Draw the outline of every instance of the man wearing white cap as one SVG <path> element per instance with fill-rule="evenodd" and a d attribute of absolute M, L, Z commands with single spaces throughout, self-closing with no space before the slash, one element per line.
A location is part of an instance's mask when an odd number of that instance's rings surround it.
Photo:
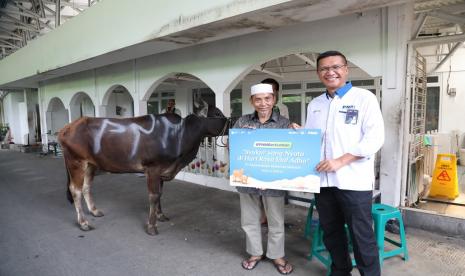
<path fill-rule="evenodd" d="M 266 258 L 271 259 L 278 272 L 282 274 L 289 274 L 293 271 L 293 267 L 284 258 L 284 243 L 285 239 L 284 226 L 284 199 L 285 191 L 281 190 L 249 188 L 250 187 L 237 187 L 240 195 L 241 217 L 241 226 L 246 235 L 246 251 L 250 256 L 242 262 L 242 267 L 247 270 L 251 270 L 255 268 L 259 262 L 265 258 L 262 243 L 261 225 L 260 221 L 261 209 L 260 204 L 263 203 L 268 223 L 268 237 L 266 253 Z M 252 129 L 265 128 L 289 128 L 290 121 L 272 109 L 275 103 L 275 97 L 273 93 L 273 88 L 271 84 L 256 84 L 251 87 L 251 94 L 250 101 L 256 112 L 239 117 L 233 128 L 248 128 Z"/>

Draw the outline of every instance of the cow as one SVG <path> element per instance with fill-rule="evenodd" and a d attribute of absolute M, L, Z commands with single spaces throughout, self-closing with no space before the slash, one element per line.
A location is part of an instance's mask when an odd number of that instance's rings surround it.
<path fill-rule="evenodd" d="M 77 220 L 80 230 L 87 231 L 93 229 L 83 214 L 81 202 L 83 196 L 91 214 L 96 217 L 103 216 L 103 212 L 96 207 L 91 195 L 91 184 L 96 171 L 105 171 L 113 173 L 145 173 L 147 180 L 149 199 L 149 213 L 146 231 L 150 236 L 158 234 L 156 223 L 157 219 L 162 221 L 167 219 L 162 212 L 160 201 L 162 193 L 162 182 L 172 180 L 178 172 L 195 158 L 201 141 L 206 137 L 212 137 L 227 134 L 229 126 L 229 120 L 217 108 L 208 110 L 208 117 L 202 117 L 192 114 L 183 119 L 176 114 L 148 115 L 131 118 L 98 118 L 82 117 L 65 126 L 59 133 L 58 140 L 63 150 L 63 155 L 68 177 L 68 200 L 74 204 L 77 214 Z"/>

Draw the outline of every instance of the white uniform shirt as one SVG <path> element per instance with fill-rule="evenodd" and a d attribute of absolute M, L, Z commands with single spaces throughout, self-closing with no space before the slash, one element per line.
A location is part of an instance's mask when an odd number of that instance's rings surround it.
<path fill-rule="evenodd" d="M 337 187 L 344 190 L 366 191 L 374 189 L 374 156 L 384 143 L 384 124 L 378 101 L 374 94 L 367 90 L 351 86 L 348 82 L 338 95 L 338 90 L 333 99 L 325 93 L 314 99 L 308 106 L 305 128 L 320 129 L 322 134 L 321 160 L 338 158 L 346 153 L 365 158 L 354 161 L 334 172 L 324 172 L 320 174 L 320 181 L 321 187 Z"/>

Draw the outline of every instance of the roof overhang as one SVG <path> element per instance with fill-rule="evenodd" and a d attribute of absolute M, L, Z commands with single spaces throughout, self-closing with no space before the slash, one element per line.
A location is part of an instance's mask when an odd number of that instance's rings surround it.
<path fill-rule="evenodd" d="M 123 25 L 120 30 L 93 32 L 86 33 L 86 25 L 102 20 L 107 9 L 112 9 L 111 5 L 123 5 L 118 0 L 104 1 L 90 8 L 64 25 L 37 40 L 0 61 L 0 89 L 25 88 L 38 88 L 39 82 L 120 62 L 200 44 L 262 31 L 267 31 L 286 26 L 370 10 L 387 6 L 406 3 L 410 0 L 347 0 L 343 1 L 335 0 L 247 1 L 218 1 L 214 4 L 204 4 L 198 12 L 182 11 L 179 6 L 172 6 L 163 11 L 172 13 L 170 20 L 162 24 L 148 25 L 143 22 L 150 22 L 150 18 L 145 17 L 154 15 L 144 11 L 148 9 L 156 10 L 156 1 L 131 1 L 134 7 L 128 15 L 130 22 L 135 21 L 133 25 Z M 123 6 L 105 19 L 111 22 L 123 16 L 122 12 L 126 11 Z M 79 43 L 91 45 L 91 47 L 75 47 L 76 39 L 69 37 L 69 33 L 79 34 Z M 72 49 L 76 51 L 68 55 L 56 53 L 52 49 Z M 130 35 L 130 29 L 135 27 L 144 29 L 137 31 L 137 35 Z M 54 43 L 54 47 L 45 48 L 43 44 Z M 120 42 L 116 41 L 123 33 L 125 38 Z M 96 49 L 91 48 L 96 45 Z"/>

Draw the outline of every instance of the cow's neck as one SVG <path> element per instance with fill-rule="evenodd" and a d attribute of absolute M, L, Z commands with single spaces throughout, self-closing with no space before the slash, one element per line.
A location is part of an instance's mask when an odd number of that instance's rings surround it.
<path fill-rule="evenodd" d="M 203 125 L 207 122 L 198 117 L 196 118 L 186 118 L 185 123 L 185 127 L 183 127 L 183 132 L 181 136 L 181 157 L 185 166 L 195 158 L 199 148 L 201 141 L 207 136 L 206 129 L 207 128 Z"/>

